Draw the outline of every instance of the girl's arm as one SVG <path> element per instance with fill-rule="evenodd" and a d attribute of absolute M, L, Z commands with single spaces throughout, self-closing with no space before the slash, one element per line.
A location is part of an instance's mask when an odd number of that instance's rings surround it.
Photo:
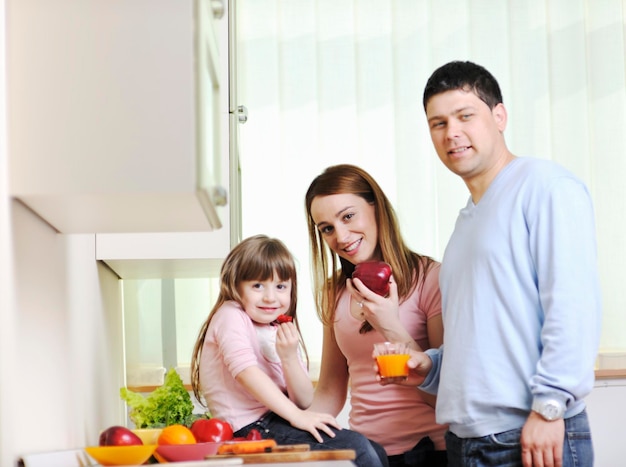
<path fill-rule="evenodd" d="M 293 426 L 299 429 L 310 432 L 319 443 L 323 442 L 322 438 L 319 433 L 319 429 L 332 437 L 336 436 L 330 427 L 341 428 L 335 418 L 328 414 L 301 410 L 288 398 L 283 393 L 270 377 L 257 366 L 250 366 L 239 373 L 235 378 L 249 393 L 270 410 L 286 420 Z"/>
<path fill-rule="evenodd" d="M 281 362 L 287 388 L 289 399 L 293 401 L 299 408 L 304 409 L 309 407 L 313 399 L 313 386 L 308 374 L 304 367 L 299 356 L 298 351 L 300 343 L 300 336 L 295 325 L 291 321 L 278 326 L 276 337 L 276 349 Z"/>
<path fill-rule="evenodd" d="M 343 408 L 346 402 L 349 378 L 346 358 L 344 356 L 337 345 L 332 327 L 324 326 L 323 335 L 323 342 L 321 366 L 319 380 L 315 389 L 313 402 L 310 407 L 310 409 L 322 412 L 327 412 L 337 416 Z"/>

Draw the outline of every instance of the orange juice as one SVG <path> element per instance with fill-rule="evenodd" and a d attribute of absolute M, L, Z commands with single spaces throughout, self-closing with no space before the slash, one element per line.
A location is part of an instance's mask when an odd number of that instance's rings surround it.
<path fill-rule="evenodd" d="M 380 376 L 384 379 L 391 378 L 407 379 L 409 370 L 407 364 L 410 357 L 408 354 L 388 354 L 386 355 L 377 355 L 376 358 Z"/>

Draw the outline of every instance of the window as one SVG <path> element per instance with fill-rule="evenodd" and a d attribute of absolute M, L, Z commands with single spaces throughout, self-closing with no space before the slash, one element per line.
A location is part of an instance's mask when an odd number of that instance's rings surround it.
<path fill-rule="evenodd" d="M 165 372 L 170 368 L 175 367 L 186 385 L 190 384 L 189 373 L 192 352 L 200 327 L 209 314 L 219 291 L 219 281 L 214 278 L 172 279 L 124 280 L 123 286 L 125 349 L 127 376 L 127 385 L 132 388 L 152 387 L 162 384 Z"/>

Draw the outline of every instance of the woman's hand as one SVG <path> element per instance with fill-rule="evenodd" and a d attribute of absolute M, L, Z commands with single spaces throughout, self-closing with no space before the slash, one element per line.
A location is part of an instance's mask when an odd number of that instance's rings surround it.
<path fill-rule="evenodd" d="M 352 301 L 360 307 L 361 318 L 369 322 L 373 328 L 380 332 L 387 341 L 394 342 L 403 342 L 415 349 L 419 349 L 419 347 L 405 328 L 399 318 L 399 301 L 397 285 L 391 275 L 389 293 L 387 297 L 383 297 L 370 290 L 358 279 L 348 279 L 346 282 L 346 288 L 352 297 Z"/>
<path fill-rule="evenodd" d="M 348 279 L 346 282 L 347 291 L 352 295 L 352 300 L 360 306 L 364 318 L 372 324 L 377 330 L 381 328 L 380 324 L 394 320 L 399 321 L 399 302 L 397 289 L 397 285 L 391 276 L 390 281 L 389 294 L 385 297 L 380 296 L 366 287 L 360 279 Z"/>

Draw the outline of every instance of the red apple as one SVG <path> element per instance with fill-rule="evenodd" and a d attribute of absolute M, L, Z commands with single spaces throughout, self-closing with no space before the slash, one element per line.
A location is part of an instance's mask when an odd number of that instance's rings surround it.
<path fill-rule="evenodd" d="M 207 419 L 205 418 L 195 420 L 191 426 L 191 430 L 195 437 L 197 442 L 218 442 L 233 440 L 233 431 L 231 425 L 226 421 L 216 418 Z"/>
<path fill-rule="evenodd" d="M 101 432 L 99 439 L 99 446 L 116 446 L 139 445 L 143 444 L 142 440 L 133 432 L 128 428 L 121 426 L 112 426 Z"/>
<path fill-rule="evenodd" d="M 254 428 L 252 428 L 248 433 L 245 439 L 248 440 L 259 440 L 263 439 L 261 434 L 260 431 Z"/>
<path fill-rule="evenodd" d="M 368 288 L 379 295 L 386 296 L 389 292 L 389 279 L 392 272 L 391 267 L 388 263 L 381 261 L 365 261 L 367 262 L 358 263 L 355 267 L 352 276 L 353 279 L 357 278 Z"/>

